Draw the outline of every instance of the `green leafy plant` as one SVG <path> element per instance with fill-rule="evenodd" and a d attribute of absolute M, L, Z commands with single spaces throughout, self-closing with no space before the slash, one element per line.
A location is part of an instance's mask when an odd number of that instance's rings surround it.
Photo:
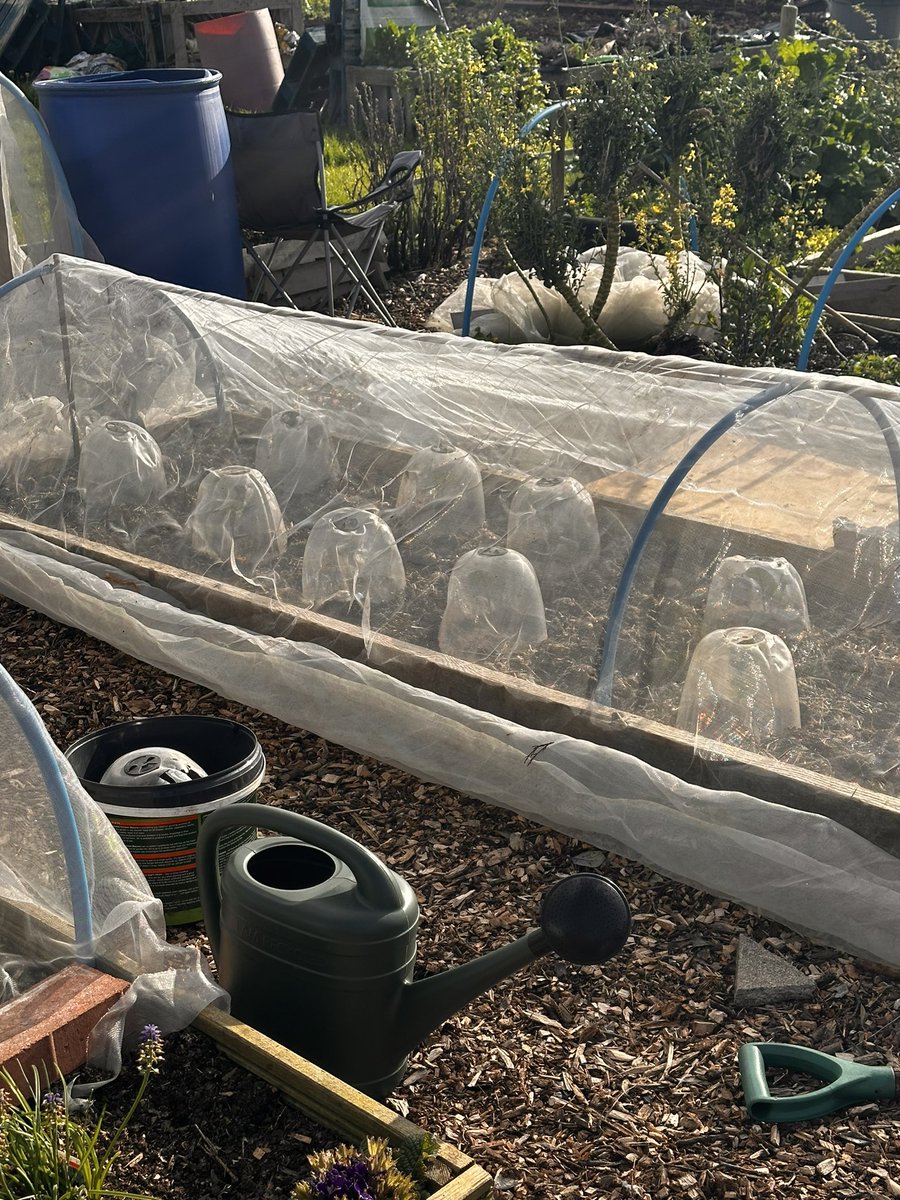
<path fill-rule="evenodd" d="M 395 1152 L 395 1158 L 398 1168 L 412 1179 L 420 1190 L 425 1187 L 428 1181 L 428 1171 L 432 1168 L 438 1147 L 438 1141 L 432 1134 L 425 1132 L 420 1135 L 409 1137 L 403 1140 Z"/>
<path fill-rule="evenodd" d="M 304 17 L 306 25 L 320 24 L 328 20 L 330 15 L 330 0 L 304 0 L 303 7 Z"/>
<path fill-rule="evenodd" d="M 416 26 L 401 27 L 391 20 L 384 24 L 367 31 L 365 47 L 365 64 L 394 68 L 409 68 L 413 62 L 413 53 L 418 34 Z"/>
<path fill-rule="evenodd" d="M 836 43 L 824 49 L 809 39 L 780 42 L 749 58 L 737 50 L 713 57 L 705 24 L 671 8 L 656 16 L 645 8 L 634 16 L 616 62 L 604 66 L 575 94 L 570 119 L 572 153 L 567 196 L 562 199 L 550 188 L 542 148 L 520 146 L 511 158 L 497 204 L 495 229 L 514 269 L 527 279 L 531 273 L 561 294 L 580 322 L 583 341 L 609 345 L 601 320 L 614 280 L 624 217 L 632 218 L 639 248 L 650 251 L 667 323 L 656 344 L 666 346 L 692 333 L 697 295 L 712 284 L 719 292 L 715 345 L 704 352 L 741 365 L 795 363 L 812 304 L 808 290 L 813 275 L 829 266 L 853 232 L 900 180 L 900 56 L 884 49 L 875 59 L 853 46 Z M 590 214 L 605 247 L 599 286 L 583 287 L 581 214 Z M 891 102 L 875 115 L 862 101 L 875 95 Z M 684 253 L 692 243 L 707 268 L 700 268 Z"/>
<path fill-rule="evenodd" d="M 805 130 L 806 148 L 798 173 L 814 176 L 826 224 L 843 227 L 875 194 L 883 189 L 900 164 L 900 52 L 886 46 L 868 49 L 851 42 L 831 41 L 826 45 L 807 38 L 792 41 L 779 41 L 765 51 L 746 59 L 736 54 L 729 64 L 729 73 L 775 79 L 794 96 L 795 116 Z"/>
<path fill-rule="evenodd" d="M 501 21 L 474 28 L 462 27 L 448 33 L 385 26 L 378 41 L 380 57 L 405 64 L 397 77 L 397 95 L 387 110 L 365 91 L 353 109 L 354 131 L 369 155 L 368 174 L 377 178 L 397 151 L 412 144 L 425 152 L 411 204 L 402 206 L 391 239 L 391 265 L 402 270 L 449 263 L 470 243 L 487 186 L 504 151 L 515 142 L 520 126 L 547 101 L 534 48 Z"/>
<path fill-rule="evenodd" d="M 337 1200 L 418 1200 L 422 1193 L 419 1184 L 424 1181 L 424 1165 L 434 1149 L 434 1141 L 424 1137 L 416 1140 L 418 1146 L 408 1148 L 404 1158 L 408 1171 L 401 1170 L 398 1162 L 385 1139 L 367 1138 L 364 1149 L 360 1150 L 348 1145 L 310 1155 L 308 1159 L 314 1178 L 294 1185 L 293 1200 L 317 1200 L 322 1197 Z"/>
<path fill-rule="evenodd" d="M 900 274 L 900 243 L 896 243 L 886 247 L 873 256 L 870 262 L 866 264 L 866 269 L 889 274 Z"/>
<path fill-rule="evenodd" d="M 900 387 L 900 355 L 881 355 L 870 353 L 851 358 L 845 365 L 844 370 L 851 375 L 866 378 Z"/>
<path fill-rule="evenodd" d="M 108 1140 L 103 1135 L 103 1113 L 93 1123 L 84 1123 L 71 1114 L 65 1080 L 60 1079 L 60 1090 L 47 1093 L 42 1100 L 32 1101 L 7 1071 L 0 1071 L 0 1200 L 104 1200 L 115 1197 L 143 1200 L 147 1198 L 112 1188 L 109 1182 L 110 1173 L 119 1153 L 119 1144 L 163 1058 L 162 1038 L 157 1027 L 149 1024 L 143 1029 L 137 1059 L 140 1081 L 131 1105 Z M 35 1070 L 35 1096 L 39 1096 L 40 1080 Z"/>

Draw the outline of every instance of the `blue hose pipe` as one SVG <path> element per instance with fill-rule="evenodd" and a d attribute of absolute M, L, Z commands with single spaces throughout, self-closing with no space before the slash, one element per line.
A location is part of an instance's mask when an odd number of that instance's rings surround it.
<path fill-rule="evenodd" d="M 611 704 L 616 655 L 627 602 L 642 555 L 653 529 L 669 501 L 692 468 L 709 448 L 741 419 L 761 407 L 793 390 L 795 385 L 780 384 L 759 393 L 736 407 L 717 422 L 689 449 L 663 484 L 650 506 L 637 532 L 622 571 L 612 603 L 598 671 L 597 681 L 592 698 L 595 703 L 607 705 Z"/>
<path fill-rule="evenodd" d="M 460 333 L 462 337 L 470 337 L 470 329 L 477 267 L 491 209 L 502 179 L 503 173 L 509 156 L 507 152 L 501 159 L 488 187 L 477 224 L 469 266 Z M 520 140 L 526 138 L 538 124 L 558 112 L 571 106 L 572 102 L 560 101 L 545 108 L 536 114 L 523 125 L 518 134 Z"/>
<path fill-rule="evenodd" d="M 55 265 L 54 261 L 50 259 L 36 266 L 0 285 L 0 298 L 2 298 L 20 286 L 38 279 L 42 279 L 52 273 Z"/>
<path fill-rule="evenodd" d="M 813 340 L 829 296 L 842 270 L 870 228 L 895 205 L 900 201 L 900 188 L 898 188 L 863 221 L 852 236 L 834 264 L 818 296 L 812 313 L 807 324 L 801 349 L 797 364 L 797 370 L 804 371 L 808 369 L 808 363 Z"/>
<path fill-rule="evenodd" d="M 6 670 L 0 665 L 0 700 L 6 703 L 28 744 L 40 772 L 52 804 L 60 836 L 71 895 L 75 936 L 75 955 L 78 961 L 88 964 L 94 962 L 93 943 L 94 939 L 90 890 L 82 847 L 68 791 L 56 755 L 55 748 L 34 707 Z"/>

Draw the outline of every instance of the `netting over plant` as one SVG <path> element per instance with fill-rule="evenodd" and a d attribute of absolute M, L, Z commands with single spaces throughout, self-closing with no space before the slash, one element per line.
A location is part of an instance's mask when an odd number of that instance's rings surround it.
<path fill-rule="evenodd" d="M 14 681 L 0 667 L 0 825 L 4 832 L 0 845 L 0 1004 L 74 960 L 132 975 L 135 981 L 94 1029 L 90 1044 L 91 1066 L 106 1073 L 117 1074 L 123 1038 L 135 1041 L 141 1028 L 151 1022 L 167 1033 L 186 1026 L 207 1004 L 228 1002 L 194 948 L 167 945 L 161 902 L 153 898 L 144 877 L 102 812 L 84 791 L 64 756 L 53 744 L 30 703 Z"/>
<path fill-rule="evenodd" d="M 59 259 L 0 295 L 0 507 L 20 531 L 7 536 L 0 583 L 4 591 L 140 655 L 345 744 L 641 856 L 669 871 L 767 908 L 787 855 L 801 855 L 806 876 L 837 887 L 812 847 L 849 838 L 840 861 L 870 864 L 880 888 L 900 886 L 900 863 L 829 820 L 758 799 L 694 787 L 580 736 L 598 700 L 643 720 L 641 727 L 708 761 L 711 782 L 736 754 L 808 769 L 893 796 L 900 792 L 900 720 L 893 677 L 898 665 L 897 392 L 877 383 L 575 348 L 507 347 L 269 310 L 169 287 L 75 260 Z M 112 585 L 59 546 L 84 537 L 178 603 Z M 820 907 L 798 889 L 780 916 L 821 932 Z M 686 477 L 665 504 L 656 497 L 681 463 Z M 57 531 L 56 546 L 37 541 L 35 525 Z"/>

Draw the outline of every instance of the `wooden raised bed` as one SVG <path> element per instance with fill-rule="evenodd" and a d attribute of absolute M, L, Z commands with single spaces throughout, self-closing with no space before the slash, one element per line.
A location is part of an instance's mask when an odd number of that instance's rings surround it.
<path fill-rule="evenodd" d="M 894 318 L 900 313 L 900 275 L 879 273 L 871 270 L 848 269 L 843 271 L 833 287 L 829 297 L 830 306 L 842 312 Z M 810 291 L 816 292 L 820 290 L 818 285 L 810 284 Z"/>
<path fill-rule="evenodd" d="M 439 693 L 461 703 L 536 730 L 551 731 L 621 751 L 694 784 L 752 794 L 768 801 L 829 817 L 900 857 L 900 800 L 829 776 L 790 766 L 740 748 L 697 737 L 657 721 L 595 704 L 591 701 L 378 634 L 365 643 L 359 627 L 202 576 L 0 513 L 0 529 L 24 531 L 109 566 L 108 583 L 129 587 L 129 582 L 117 573 L 123 571 L 169 594 L 190 610 L 255 633 L 321 645 L 351 661 L 362 661 L 405 683 Z M 694 528 L 690 518 L 673 516 L 673 528 Z"/>
<path fill-rule="evenodd" d="M 199 1014 L 192 1025 L 212 1039 L 229 1058 L 281 1091 L 289 1101 L 323 1127 L 356 1143 L 368 1136 L 385 1137 L 395 1148 L 412 1137 L 421 1137 L 423 1130 L 388 1108 L 228 1014 L 210 1007 Z M 480 1200 L 491 1193 L 491 1180 L 487 1173 L 457 1148 L 440 1140 L 434 1160 L 450 1180 L 430 1195 L 429 1200 Z M 25 912 L 0 895 L 0 943 L 26 954 L 30 935 L 37 931 L 74 942 L 74 930 L 47 911 L 31 908 Z M 122 955 L 98 962 L 104 971 L 132 981 L 140 970 Z"/>

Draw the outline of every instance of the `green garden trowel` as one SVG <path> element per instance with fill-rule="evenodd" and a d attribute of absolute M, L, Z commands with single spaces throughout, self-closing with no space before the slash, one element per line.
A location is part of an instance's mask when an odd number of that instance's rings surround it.
<path fill-rule="evenodd" d="M 796 1122 L 818 1118 L 848 1106 L 874 1101 L 892 1101 L 900 1092 L 900 1072 L 889 1066 L 868 1066 L 841 1059 L 811 1048 L 781 1043 L 754 1043 L 742 1044 L 738 1058 L 746 1106 L 752 1119 L 774 1123 Z M 767 1068 L 781 1068 L 821 1080 L 825 1085 L 809 1092 L 784 1096 L 771 1096 L 766 1075 Z"/>

